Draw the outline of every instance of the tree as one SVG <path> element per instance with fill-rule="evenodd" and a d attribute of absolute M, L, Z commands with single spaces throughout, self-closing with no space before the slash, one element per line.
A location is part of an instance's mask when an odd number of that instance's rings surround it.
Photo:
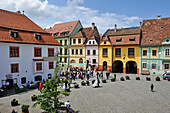
<path fill-rule="evenodd" d="M 36 103 L 32 106 L 35 107 L 36 107 L 37 104 L 39 104 L 41 109 L 43 109 L 45 112 L 56 113 L 57 109 L 58 111 L 57 107 L 58 107 L 64 104 L 64 103 L 59 100 L 61 98 L 64 96 L 69 96 L 70 93 L 67 92 L 60 87 L 62 86 L 59 86 L 59 80 L 58 80 L 59 78 L 58 71 L 60 68 L 58 64 L 58 60 L 55 65 L 56 65 L 54 71 L 55 69 L 54 74 L 54 78 L 50 79 L 51 80 L 46 79 L 45 82 L 45 84 L 43 84 L 44 88 L 43 90 L 42 88 L 42 94 L 38 95 L 37 98 Z"/>

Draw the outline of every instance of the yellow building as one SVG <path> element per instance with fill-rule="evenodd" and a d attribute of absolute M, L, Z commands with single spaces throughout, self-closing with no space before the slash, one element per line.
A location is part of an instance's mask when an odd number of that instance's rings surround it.
<path fill-rule="evenodd" d="M 115 25 L 115 29 L 113 30 L 107 30 L 103 37 L 108 37 L 108 41 L 110 41 L 112 45 L 112 71 L 115 73 L 130 73 L 139 74 L 140 60 L 140 29 L 139 27 L 131 28 L 127 28 L 117 29 Z M 110 57 L 108 57 L 107 61 L 110 60 Z M 100 62 L 106 61 L 102 59 L 104 58 L 100 58 L 103 60 Z"/>
<path fill-rule="evenodd" d="M 109 41 L 107 37 L 104 37 L 102 41 L 100 42 L 99 47 L 99 70 L 107 71 L 106 70 L 108 71 L 111 70 L 112 72 L 112 45 L 110 41 Z"/>

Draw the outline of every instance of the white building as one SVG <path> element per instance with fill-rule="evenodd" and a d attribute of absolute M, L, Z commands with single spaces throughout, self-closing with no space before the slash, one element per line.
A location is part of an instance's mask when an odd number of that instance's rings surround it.
<path fill-rule="evenodd" d="M 98 45 L 100 41 L 100 38 L 97 27 L 96 28 L 95 23 L 92 23 L 92 30 L 93 28 L 92 32 L 90 32 L 87 39 L 86 48 L 86 68 L 90 68 L 88 69 L 98 67 Z"/>
<path fill-rule="evenodd" d="M 46 78 L 50 78 L 54 76 L 54 71 L 55 65 L 57 58 L 58 52 L 58 48 L 61 44 L 56 41 L 52 36 L 37 25 L 27 17 L 23 14 L 11 12 L 3 10 L 0 9 L 0 53 L 1 51 L 0 58 L 0 87 L 2 87 L 7 81 L 8 83 L 9 81 L 11 89 L 16 83 L 18 86 L 25 85 L 28 81 L 31 82 L 37 82 L 38 80 L 42 80 Z"/>

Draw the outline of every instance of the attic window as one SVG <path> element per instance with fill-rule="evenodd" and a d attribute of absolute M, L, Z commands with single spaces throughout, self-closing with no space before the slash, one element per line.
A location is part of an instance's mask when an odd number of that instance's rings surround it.
<path fill-rule="evenodd" d="M 118 39 L 116 39 L 116 42 L 122 42 L 122 38 Z"/>
<path fill-rule="evenodd" d="M 135 41 L 135 37 L 133 38 L 129 38 L 129 41 Z"/>
<path fill-rule="evenodd" d="M 59 29 L 62 30 L 62 28 Z"/>
<path fill-rule="evenodd" d="M 168 38 L 166 41 L 167 42 L 169 42 Z"/>
<path fill-rule="evenodd" d="M 42 39 L 40 34 L 34 34 L 34 35 L 37 40 L 41 40 Z"/>
<path fill-rule="evenodd" d="M 54 32 L 54 37 L 56 37 L 57 36 L 59 32 L 55 33 Z"/>
<path fill-rule="evenodd" d="M 150 43 L 151 42 L 154 40 L 150 39 Z"/>
<path fill-rule="evenodd" d="M 16 38 L 18 38 L 18 32 L 16 31 L 10 31 L 10 33 L 11 37 Z"/>
<path fill-rule="evenodd" d="M 65 32 L 60 33 L 60 36 L 64 36 L 69 34 L 69 31 Z"/>
<path fill-rule="evenodd" d="M 104 44 L 106 44 L 106 41 L 104 41 Z"/>
<path fill-rule="evenodd" d="M 68 28 L 71 29 L 73 27 L 71 26 Z"/>
<path fill-rule="evenodd" d="M 161 26 L 160 29 L 163 29 L 163 26 Z"/>

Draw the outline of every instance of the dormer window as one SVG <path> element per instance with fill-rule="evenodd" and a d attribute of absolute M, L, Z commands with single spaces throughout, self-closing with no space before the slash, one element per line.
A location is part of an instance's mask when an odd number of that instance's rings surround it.
<path fill-rule="evenodd" d="M 116 39 L 116 42 L 122 42 L 122 38 L 118 39 Z"/>
<path fill-rule="evenodd" d="M 160 29 L 163 29 L 163 26 L 161 26 Z"/>
<path fill-rule="evenodd" d="M 168 38 L 166 41 L 167 42 L 169 42 Z"/>
<path fill-rule="evenodd" d="M 91 44 L 91 41 L 89 41 L 89 44 Z"/>
<path fill-rule="evenodd" d="M 106 41 L 104 41 L 104 44 L 106 44 Z"/>
<path fill-rule="evenodd" d="M 60 33 L 60 36 L 64 36 L 69 34 L 69 31 L 65 32 Z"/>
<path fill-rule="evenodd" d="M 154 40 L 150 39 L 150 43 L 151 42 Z"/>
<path fill-rule="evenodd" d="M 10 31 L 10 33 L 11 37 L 16 38 L 18 38 L 18 32 L 16 31 Z"/>
<path fill-rule="evenodd" d="M 54 32 L 54 37 L 56 37 L 57 36 L 59 32 L 55 33 Z"/>
<path fill-rule="evenodd" d="M 71 29 L 73 27 L 71 26 L 68 28 Z"/>
<path fill-rule="evenodd" d="M 135 41 L 135 37 L 133 38 L 129 38 L 129 41 Z"/>
<path fill-rule="evenodd" d="M 34 35 L 37 40 L 41 40 L 42 38 L 41 39 L 41 34 L 34 34 Z"/>

